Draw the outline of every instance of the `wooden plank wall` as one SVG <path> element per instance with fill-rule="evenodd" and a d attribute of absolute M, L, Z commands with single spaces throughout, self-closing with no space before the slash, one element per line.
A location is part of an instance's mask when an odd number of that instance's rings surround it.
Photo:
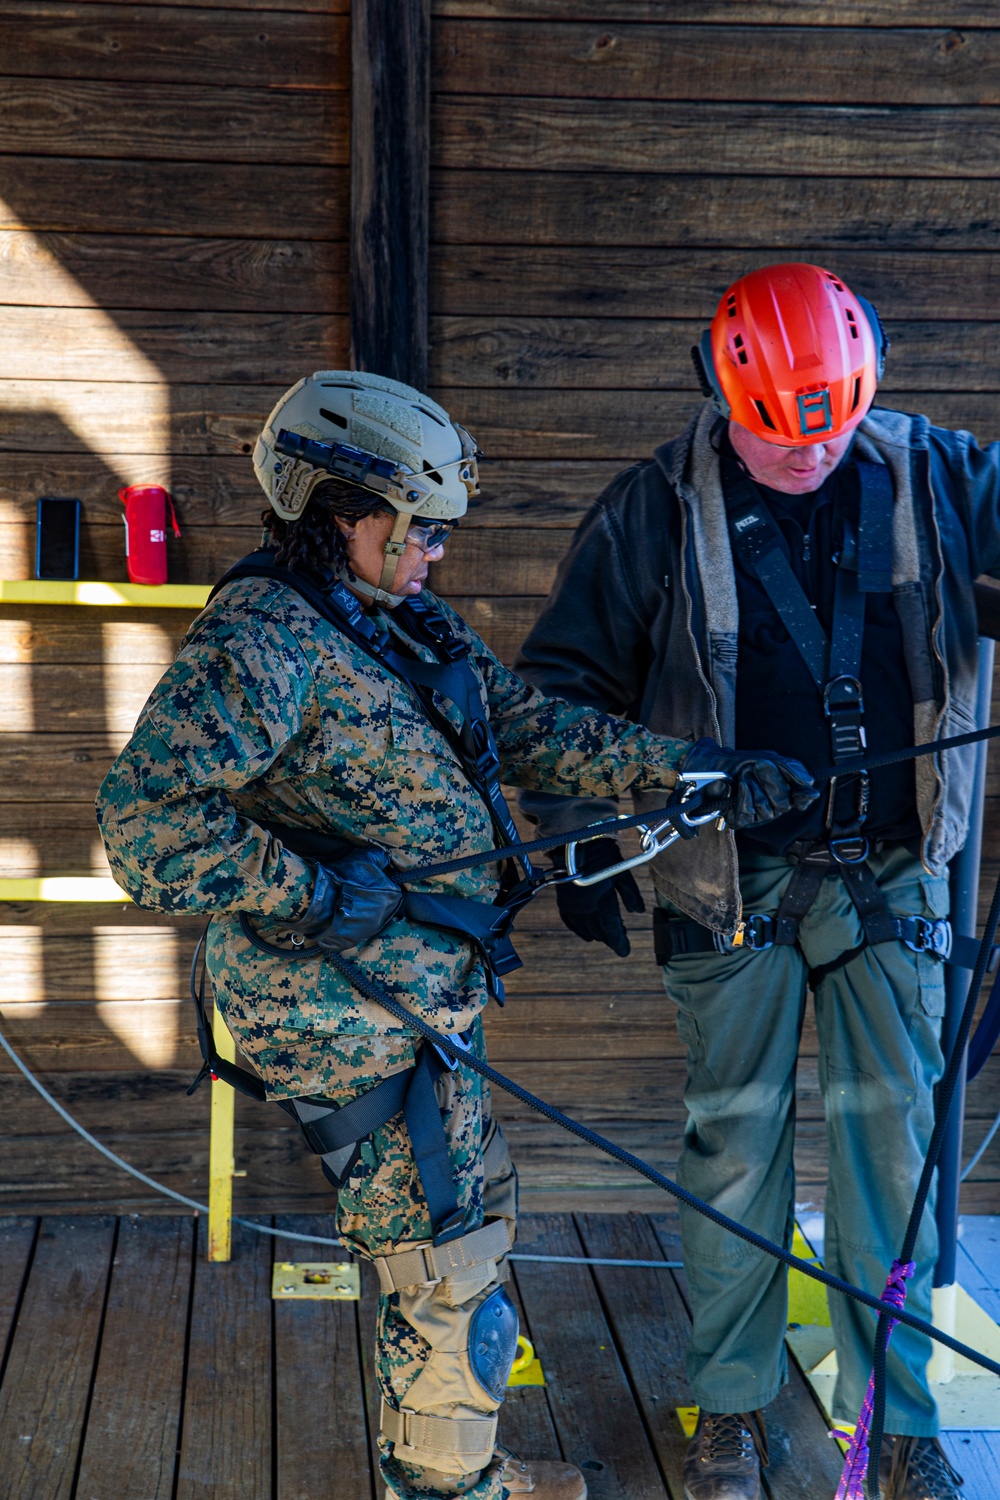
<path fill-rule="evenodd" d="M 171 487 L 185 535 L 169 548 L 171 581 L 207 582 L 257 542 L 262 501 L 247 455 L 276 396 L 305 371 L 348 362 L 349 0 L 220 0 L 213 6 L 7 1 L 0 28 L 0 577 L 29 577 L 36 496 L 80 496 L 84 513 L 82 577 L 125 578 L 119 485 L 149 480 Z M 208 1093 L 184 1100 L 196 1055 L 184 992 L 194 931 L 127 907 L 0 906 L 2 1017 L 12 1039 L 68 1105 L 126 1156 L 198 1198 L 206 1184 Z M 93 795 L 150 689 L 172 657 L 191 612 L 0 607 L 0 747 L 4 769 L 0 831 L 0 876 L 107 872 L 93 817 Z M 82 1145 L 66 1145 L 61 1122 L 3 1063 L 3 1130 L 17 1139 L 6 1155 L 2 1202 L 137 1202 L 147 1198 Z"/>
<path fill-rule="evenodd" d="M 686 350 L 732 277 L 770 259 L 803 256 L 832 264 L 882 306 L 895 344 L 885 390 L 893 401 L 993 438 L 1000 375 L 994 341 L 1000 211 L 992 178 L 999 17 L 994 4 L 912 4 L 870 3 L 702 0 L 436 0 L 433 15 L 431 234 L 431 385 L 487 449 L 486 495 L 435 579 L 509 661 L 538 610 L 573 528 L 606 479 L 677 429 L 696 398 Z M 79 493 L 86 507 L 85 574 L 124 577 L 115 489 L 124 481 L 170 478 L 187 534 L 171 554 L 174 579 L 209 580 L 254 536 L 258 503 L 244 456 L 273 397 L 303 370 L 346 360 L 346 16 L 330 0 L 233 1 L 217 8 L 7 3 L 0 119 L 2 370 L 0 385 L 0 574 L 26 576 L 34 496 Z M 0 913 L 5 1029 L 82 1121 L 143 1168 L 197 1198 L 206 1181 L 205 1097 L 182 1098 L 198 1054 L 183 989 L 195 930 L 137 910 L 21 907 Z M 0 609 L 6 779 L 1 874 L 100 870 L 90 803 L 101 775 L 187 623 L 179 614 Z M 546 897 L 521 921 L 524 968 L 511 978 L 507 1011 L 489 1015 L 491 1052 L 500 1067 L 666 1168 L 675 1161 L 682 1123 L 682 1057 L 650 951 L 647 914 L 627 962 L 569 936 Z M 87 1150 L 6 1070 L 4 1128 L 17 1137 L 3 1197 L 13 1206 L 133 1207 L 150 1201 Z M 499 1101 L 532 1207 L 660 1207 L 626 1172 Z M 239 1101 L 239 1200 L 245 1208 L 324 1207 L 326 1189 L 274 1111 Z M 821 1199 L 825 1169 L 813 1032 L 808 1033 L 799 1095 L 801 1197 Z M 967 1190 L 964 1207 L 997 1210 L 1000 1152 L 995 1146 Z M 971 1092 L 969 1140 L 977 1139 L 997 1090 L 995 1070 Z M 997 826 L 991 801 L 989 867 L 996 869 Z"/>
<path fill-rule="evenodd" d="M 884 401 L 997 438 L 1000 206 L 995 183 L 1000 11 L 994 3 L 824 4 L 798 0 L 434 0 L 431 191 L 431 381 L 440 400 L 477 435 L 490 460 L 472 526 L 453 541 L 436 580 L 509 660 L 541 605 L 576 523 L 609 477 L 677 431 L 698 398 L 688 352 L 726 286 L 744 271 L 775 259 L 807 259 L 830 265 L 880 306 L 892 339 Z M 522 991 L 490 1029 L 516 1077 L 539 1069 L 552 1098 L 587 1115 L 603 1110 L 608 1130 L 670 1161 L 682 1130 L 682 1062 L 645 929 L 625 961 L 575 941 L 558 924 L 553 903 L 536 905 Z M 812 1028 L 805 1040 L 799 1099 L 800 1198 L 820 1197 L 825 1164 Z M 591 1164 L 535 1126 L 518 1121 L 516 1145 L 537 1141 L 531 1171 L 597 1184 Z M 965 1188 L 964 1204 L 995 1210 L 1000 1202 L 1000 1141 Z M 995 1110 L 997 1063 L 969 1091 L 969 1152 Z M 984 884 L 998 871 L 998 781 L 991 776 Z"/>

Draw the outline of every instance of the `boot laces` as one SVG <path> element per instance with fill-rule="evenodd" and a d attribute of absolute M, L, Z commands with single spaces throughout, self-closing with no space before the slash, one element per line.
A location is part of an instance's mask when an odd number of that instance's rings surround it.
<path fill-rule="evenodd" d="M 501 1444 L 496 1444 L 494 1451 L 494 1458 L 501 1461 L 500 1475 L 501 1479 L 506 1475 L 513 1477 L 516 1472 L 526 1476 L 528 1469 L 527 1462 L 523 1460 L 512 1450 Z"/>
<path fill-rule="evenodd" d="M 911 1473 L 920 1481 L 928 1500 L 958 1500 L 958 1488 L 965 1482 L 947 1458 L 938 1440 L 931 1438 L 897 1438 L 894 1443 L 900 1448 L 897 1461 L 894 1466 L 892 1495 L 902 1497 L 906 1495 L 907 1479 Z"/>
<path fill-rule="evenodd" d="M 936 1439 L 922 1439 L 916 1444 L 911 1459 L 911 1466 L 927 1486 L 930 1500 L 956 1500 L 957 1488 L 965 1482 L 951 1464 Z"/>
<path fill-rule="evenodd" d="M 709 1461 L 722 1463 L 750 1459 L 753 1455 L 755 1446 L 753 1436 L 740 1414 L 705 1414 L 703 1435 L 707 1451 L 705 1456 Z"/>

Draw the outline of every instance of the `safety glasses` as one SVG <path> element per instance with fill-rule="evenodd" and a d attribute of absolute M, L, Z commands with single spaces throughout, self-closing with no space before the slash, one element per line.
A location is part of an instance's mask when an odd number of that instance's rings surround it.
<path fill-rule="evenodd" d="M 425 553 L 429 553 L 437 548 L 443 547 L 455 528 L 453 524 L 445 523 L 431 523 L 424 525 L 411 525 L 406 534 L 406 542 L 415 544 Z"/>

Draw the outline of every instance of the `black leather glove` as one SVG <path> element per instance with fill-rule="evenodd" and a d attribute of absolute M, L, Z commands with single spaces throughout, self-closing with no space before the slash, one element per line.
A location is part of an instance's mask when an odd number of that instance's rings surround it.
<path fill-rule="evenodd" d="M 310 939 L 323 948 L 337 953 L 360 945 L 375 936 L 402 911 L 404 901 L 403 894 L 398 885 L 385 873 L 389 863 L 389 856 L 378 847 L 359 850 L 327 865 L 318 864 L 312 901 L 304 916 L 289 926 L 289 930 Z"/>
<path fill-rule="evenodd" d="M 645 911 L 644 902 L 631 871 L 624 871 L 613 877 L 591 886 L 582 887 L 571 883 L 556 886 L 556 897 L 560 917 L 569 930 L 585 941 L 602 941 L 620 957 L 629 956 L 630 944 L 619 906 L 619 896 L 626 910 L 632 913 Z M 587 874 L 620 861 L 622 857 L 618 844 L 612 838 L 602 838 L 576 846 L 576 862 L 578 873 Z"/>
<path fill-rule="evenodd" d="M 800 762 L 769 751 L 740 751 L 722 747 L 709 737 L 695 742 L 682 763 L 681 775 L 688 771 L 718 771 L 729 780 L 731 800 L 726 819 L 734 830 L 769 822 L 793 810 L 804 811 L 821 795 L 808 770 Z"/>

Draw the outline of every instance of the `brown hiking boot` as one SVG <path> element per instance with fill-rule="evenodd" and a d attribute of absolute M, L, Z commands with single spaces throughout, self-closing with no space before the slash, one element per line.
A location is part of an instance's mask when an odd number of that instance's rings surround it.
<path fill-rule="evenodd" d="M 904 1436 L 887 1437 L 884 1441 L 879 1468 L 879 1478 L 884 1500 L 960 1500 L 959 1489 L 964 1482 L 947 1458 L 939 1441 L 935 1438 Z"/>
<path fill-rule="evenodd" d="M 504 1447 L 498 1446 L 495 1453 L 500 1465 L 498 1472 L 502 1484 L 510 1496 L 532 1496 L 534 1500 L 587 1500 L 587 1486 L 580 1469 L 560 1461 L 523 1460 Z"/>
<path fill-rule="evenodd" d="M 766 1433 L 761 1413 L 715 1414 L 702 1411 L 684 1461 L 685 1500 L 761 1500 L 760 1464 L 768 1465 Z"/>

